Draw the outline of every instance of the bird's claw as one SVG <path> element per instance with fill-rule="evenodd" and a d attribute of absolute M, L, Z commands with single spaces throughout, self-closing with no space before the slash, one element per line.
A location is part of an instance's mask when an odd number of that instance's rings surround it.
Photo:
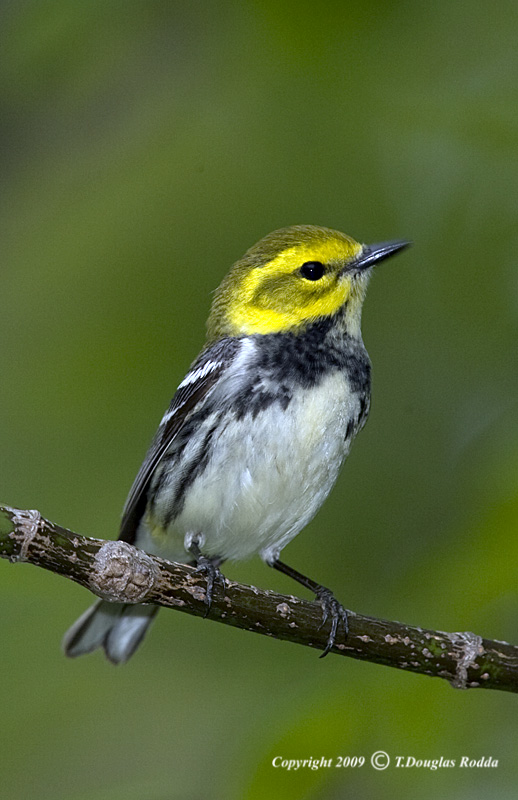
<path fill-rule="evenodd" d="M 330 589 L 323 587 L 317 592 L 316 597 L 322 608 L 322 620 L 320 628 L 324 625 L 329 617 L 331 617 L 331 627 L 326 646 L 320 657 L 321 658 L 325 657 L 330 651 L 334 645 L 339 624 L 341 623 L 346 637 L 348 633 L 348 617 L 346 609 L 337 601 Z"/>
<path fill-rule="evenodd" d="M 200 555 L 197 559 L 197 565 L 194 571 L 196 573 L 205 574 L 207 586 L 206 585 L 205 601 L 207 608 L 205 615 L 206 618 L 209 613 L 212 603 L 214 586 L 216 582 L 220 583 L 224 589 L 225 587 L 225 579 L 218 566 L 209 559 Z"/>

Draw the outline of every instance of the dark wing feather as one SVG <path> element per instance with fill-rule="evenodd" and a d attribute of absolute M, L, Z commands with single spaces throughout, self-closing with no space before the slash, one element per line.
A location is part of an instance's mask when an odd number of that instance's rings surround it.
<path fill-rule="evenodd" d="M 201 403 L 232 360 L 239 346 L 238 340 L 223 339 L 203 353 L 193 365 L 172 399 L 169 409 L 158 430 L 132 486 L 124 507 L 119 536 L 121 540 L 134 543 L 137 529 L 147 505 L 147 491 L 155 469 L 194 408 Z M 189 381 L 189 376 L 193 376 L 193 380 Z"/>

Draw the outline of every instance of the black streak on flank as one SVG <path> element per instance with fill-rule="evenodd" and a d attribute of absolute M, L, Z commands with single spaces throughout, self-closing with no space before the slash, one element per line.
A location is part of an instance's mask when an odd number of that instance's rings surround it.
<path fill-rule="evenodd" d="M 248 386 L 242 390 L 240 394 L 235 397 L 232 408 L 238 420 L 242 419 L 249 414 L 255 419 L 259 413 L 267 408 L 274 403 L 278 403 L 281 406 L 282 410 L 286 410 L 292 398 L 293 391 L 284 386 L 280 386 L 278 391 L 264 389 L 261 385 L 260 379 L 255 386 Z"/>
<path fill-rule="evenodd" d="M 200 475 L 206 468 L 211 450 L 213 437 L 220 424 L 218 419 L 206 433 L 202 444 L 199 451 L 198 459 L 192 459 L 188 464 L 175 492 L 174 500 L 169 509 L 164 522 L 164 527 L 167 528 L 173 520 L 182 510 L 187 489 L 192 485 L 198 475 Z"/>

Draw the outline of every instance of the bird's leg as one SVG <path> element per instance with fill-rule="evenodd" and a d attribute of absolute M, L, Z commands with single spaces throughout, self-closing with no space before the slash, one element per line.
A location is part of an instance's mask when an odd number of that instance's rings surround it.
<path fill-rule="evenodd" d="M 346 609 L 337 601 L 332 591 L 325 587 L 308 578 L 284 563 L 277 559 L 269 563 L 271 566 L 293 579 L 314 593 L 322 608 L 322 621 L 321 625 L 322 627 L 330 616 L 331 618 L 331 627 L 326 646 L 320 657 L 325 657 L 333 647 L 339 624 L 341 623 L 346 637 L 348 633 L 348 617 Z"/>
<path fill-rule="evenodd" d="M 202 554 L 200 547 L 200 539 L 197 537 L 192 537 L 188 550 L 194 557 L 196 564 L 196 573 L 203 573 L 206 577 L 207 586 L 205 596 L 205 602 L 207 606 L 206 617 L 210 610 L 212 602 L 214 586 L 217 581 L 225 588 L 225 578 L 218 567 L 223 563 L 224 559 L 218 557 L 208 558 Z"/>

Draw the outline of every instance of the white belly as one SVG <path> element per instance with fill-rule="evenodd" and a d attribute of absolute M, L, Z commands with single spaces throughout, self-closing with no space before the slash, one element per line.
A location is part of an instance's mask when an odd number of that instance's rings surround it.
<path fill-rule="evenodd" d="M 201 549 L 206 556 L 240 560 L 258 553 L 267 561 L 275 559 L 286 544 L 310 521 L 324 501 L 336 480 L 341 465 L 350 448 L 351 436 L 345 438 L 349 421 L 359 419 L 359 396 L 350 393 L 342 373 L 333 373 L 317 387 L 293 397 L 286 411 L 275 402 L 252 419 L 237 421 L 231 420 L 214 439 L 210 464 L 190 486 L 181 512 L 168 532 L 153 530 L 153 544 L 148 548 L 171 558 L 185 558 L 184 537 L 192 534 L 201 535 Z M 249 435 L 243 435 L 243 428 L 249 425 Z"/>

